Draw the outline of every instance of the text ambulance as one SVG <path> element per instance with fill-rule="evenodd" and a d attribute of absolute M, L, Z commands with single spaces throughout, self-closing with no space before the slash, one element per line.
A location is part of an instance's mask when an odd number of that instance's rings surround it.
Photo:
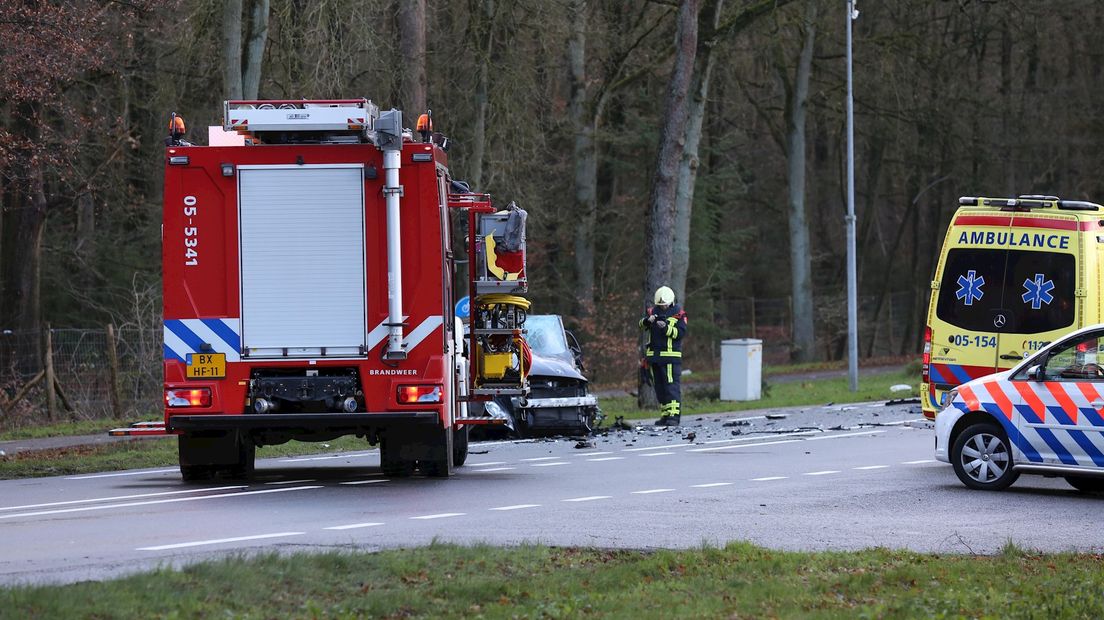
<path fill-rule="evenodd" d="M 1013 366 L 1070 331 L 1101 320 L 1101 265 L 1104 260 L 1104 207 L 1090 202 L 1064 200 L 1049 196 L 1024 196 L 1017 198 L 960 198 L 960 207 L 951 221 L 936 268 L 925 332 L 921 389 L 923 414 L 932 419 L 945 403 L 945 395 L 960 384 Z"/>

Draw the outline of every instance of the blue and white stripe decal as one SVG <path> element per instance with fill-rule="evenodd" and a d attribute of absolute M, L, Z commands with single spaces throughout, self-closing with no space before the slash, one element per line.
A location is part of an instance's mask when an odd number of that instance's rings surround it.
<path fill-rule="evenodd" d="M 204 344 L 210 345 L 210 350 L 205 352 L 225 353 L 227 362 L 240 362 L 241 337 L 240 332 L 240 321 L 237 317 L 221 319 L 173 319 L 164 321 L 164 358 L 187 363 L 189 354 L 201 352 Z"/>

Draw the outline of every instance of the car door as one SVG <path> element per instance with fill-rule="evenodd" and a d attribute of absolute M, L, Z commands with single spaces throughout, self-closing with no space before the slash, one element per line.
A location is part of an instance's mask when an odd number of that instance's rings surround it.
<path fill-rule="evenodd" d="M 1104 467 L 1104 330 L 1094 330 L 1062 342 L 1050 349 L 1041 365 L 1041 374 L 1014 382 L 1020 397 L 1017 403 L 1016 425 L 1024 442 L 1039 455 L 1038 461 L 1049 465 L 1079 467 Z"/>

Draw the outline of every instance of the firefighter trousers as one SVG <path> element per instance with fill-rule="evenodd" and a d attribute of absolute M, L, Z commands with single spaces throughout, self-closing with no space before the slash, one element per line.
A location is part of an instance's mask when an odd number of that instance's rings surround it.
<path fill-rule="evenodd" d="M 649 366 L 651 370 L 653 383 L 657 399 L 660 405 L 660 411 L 663 416 L 675 416 L 680 415 L 681 407 L 681 389 L 680 385 L 681 371 L 681 361 L 676 360 L 672 362 L 663 361 L 659 362 L 649 361 Z"/>

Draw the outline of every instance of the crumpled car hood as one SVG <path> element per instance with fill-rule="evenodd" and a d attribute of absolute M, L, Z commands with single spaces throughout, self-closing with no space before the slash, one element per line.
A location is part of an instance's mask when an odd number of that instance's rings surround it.
<path fill-rule="evenodd" d="M 575 379 L 587 383 L 587 379 L 577 370 L 572 362 L 558 357 L 546 357 L 533 354 L 532 359 L 532 366 L 530 372 L 530 376 L 545 376 L 569 378 Z"/>

